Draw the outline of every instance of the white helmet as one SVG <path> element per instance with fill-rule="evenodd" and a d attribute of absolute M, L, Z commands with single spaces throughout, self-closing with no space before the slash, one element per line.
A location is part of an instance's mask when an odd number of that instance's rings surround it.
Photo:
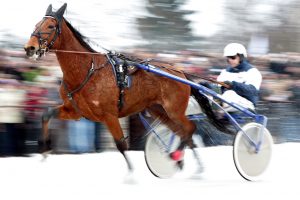
<path fill-rule="evenodd" d="M 245 47 L 241 44 L 237 43 L 231 43 L 225 46 L 227 47 L 224 48 L 224 52 L 223 56 L 225 57 L 228 56 L 234 56 L 238 54 L 243 54 L 245 58 L 246 56 L 247 58 L 247 51 Z"/>

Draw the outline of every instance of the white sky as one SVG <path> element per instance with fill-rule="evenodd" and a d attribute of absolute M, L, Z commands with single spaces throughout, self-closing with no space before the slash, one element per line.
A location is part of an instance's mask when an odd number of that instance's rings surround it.
<path fill-rule="evenodd" d="M 109 49 L 124 50 L 128 47 L 134 46 L 138 44 L 145 44 L 149 42 L 142 39 L 135 20 L 138 17 L 144 17 L 150 15 L 145 7 L 147 5 L 144 0 L 86 0 L 82 1 L 74 0 L 27 0 L 23 1 L 17 0 L 6 0 L 1 4 L 0 13 L 0 40 L 4 40 L 6 35 L 12 35 L 9 40 L 18 44 L 26 42 L 33 30 L 35 24 L 42 19 L 49 4 L 53 3 L 53 8 L 58 9 L 64 2 L 68 3 L 67 11 L 65 16 L 72 24 L 76 28 L 86 36 L 91 39 L 96 43 Z M 213 36 L 226 28 L 223 24 L 234 23 L 232 22 L 226 22 L 225 8 L 237 2 L 236 6 L 248 5 L 246 0 L 236 0 L 232 1 L 222 0 L 210 0 L 206 1 L 192 0 L 186 0 L 184 5 L 179 8 L 181 10 L 192 11 L 194 13 L 184 16 L 192 22 L 189 25 L 194 36 L 209 37 Z M 246 17 L 250 18 L 255 16 L 255 20 L 263 24 L 267 21 L 269 26 L 277 26 L 281 23 L 278 19 L 274 19 L 272 13 L 279 13 L 279 8 L 286 6 L 291 2 L 296 0 L 254 0 L 250 7 L 252 15 Z M 260 26 L 255 27 L 242 27 L 246 29 L 250 28 L 257 32 L 261 31 Z"/>
<path fill-rule="evenodd" d="M 41 156 L 37 154 L 28 158 L 0 158 L 0 199 L 7 200 L 23 199 L 38 200 L 69 200 L 98 199 L 102 200 L 111 199 L 149 200 L 162 199 L 174 200 L 193 199 L 222 199 L 239 200 L 268 199 L 298 199 L 300 195 L 299 186 L 300 170 L 300 143 L 287 143 L 274 145 L 273 156 L 270 166 L 260 182 L 247 182 L 239 175 L 234 166 L 231 146 L 210 147 L 198 149 L 205 166 L 205 172 L 200 176 L 195 176 L 193 172 L 196 166 L 190 151 L 185 154 L 185 169 L 172 179 L 160 179 L 153 176 L 146 167 L 143 152 L 129 151 L 128 155 L 135 169 L 134 173 L 129 177 L 124 159 L 119 152 L 110 152 L 76 155 L 50 155 L 46 162 L 40 162 Z"/>
<path fill-rule="evenodd" d="M 213 35 L 217 33 L 220 29 L 221 23 L 222 23 L 224 19 L 224 15 L 223 11 L 226 0 L 211 0 L 199 3 L 199 1 L 192 0 L 188 0 L 186 4 L 181 7 L 181 9 L 185 10 L 194 11 L 194 13 L 185 17 L 189 20 L 192 21 L 191 25 L 193 34 L 197 36 L 208 37 Z"/>
<path fill-rule="evenodd" d="M 52 3 L 53 9 L 58 9 L 66 1 L 68 4 L 67 10 L 64 16 L 72 23 L 72 25 L 82 33 L 96 42 L 109 48 L 114 48 L 120 46 L 128 46 L 143 42 L 140 37 L 135 26 L 135 18 L 141 15 L 145 15 L 144 5 L 143 0 L 129 0 L 125 1 L 115 0 L 84 0 L 86 1 L 68 0 L 61 1 L 59 0 L 29 0 L 23 1 L 13 0 L 5 1 L 5 6 L 1 6 L 0 11 L 1 24 L 0 29 L 0 39 L 5 34 L 11 34 L 20 38 L 28 39 L 35 25 L 44 15 L 49 4 Z"/>
<path fill-rule="evenodd" d="M 24 1 L 14 0 L 5 1 L 5 6 L 1 6 L 0 11 L 0 18 L 6 20 L 1 20 L 0 33 L 0 39 L 6 34 L 10 34 L 15 36 L 19 39 L 26 41 L 29 37 L 35 25 L 44 15 L 49 4 L 52 3 L 54 9 L 58 9 L 64 2 L 68 3 L 67 11 L 65 17 L 77 28 L 85 35 L 100 45 L 110 48 L 119 48 L 146 43 L 141 37 L 136 25 L 135 18 L 149 16 L 149 14 L 146 9 L 144 0 L 92 0 L 79 1 L 75 0 L 28 0 Z M 185 16 L 193 22 L 190 24 L 193 34 L 197 36 L 203 36 L 208 37 L 218 32 L 219 26 L 223 19 L 223 13 L 222 6 L 225 0 L 212 0 L 199 3 L 199 0 L 189 0 L 179 9 L 194 11 L 192 15 Z"/>

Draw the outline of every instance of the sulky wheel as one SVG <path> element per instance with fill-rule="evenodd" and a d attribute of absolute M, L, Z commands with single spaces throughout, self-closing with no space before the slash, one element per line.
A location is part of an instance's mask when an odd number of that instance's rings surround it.
<path fill-rule="evenodd" d="M 252 145 L 242 131 L 238 132 L 235 138 L 233 149 L 233 157 L 236 168 L 242 177 L 250 181 L 258 180 L 265 171 L 269 164 L 271 159 L 272 151 L 273 140 L 271 135 L 267 129 L 263 127 L 263 135 L 264 136 L 260 137 L 260 132 L 262 125 L 257 123 L 248 123 L 242 128 L 245 133 L 256 143 L 261 142 L 261 146 L 256 151 L 255 145 Z"/>

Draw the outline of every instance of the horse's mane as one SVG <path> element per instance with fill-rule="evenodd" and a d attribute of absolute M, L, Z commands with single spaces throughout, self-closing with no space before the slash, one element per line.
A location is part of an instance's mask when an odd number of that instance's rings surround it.
<path fill-rule="evenodd" d="M 97 51 L 96 51 L 85 41 L 89 39 L 88 38 L 84 36 L 69 23 L 71 22 L 69 22 L 64 18 L 65 21 L 68 27 L 74 35 L 81 45 L 87 49 L 88 50 L 94 53 L 97 53 Z"/>

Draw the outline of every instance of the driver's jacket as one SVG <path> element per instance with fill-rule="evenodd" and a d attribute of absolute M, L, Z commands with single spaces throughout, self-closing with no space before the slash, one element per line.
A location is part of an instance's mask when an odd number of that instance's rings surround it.
<path fill-rule="evenodd" d="M 241 64 L 236 67 L 227 67 L 226 69 L 222 70 L 220 74 L 217 79 L 217 80 L 221 82 L 228 81 L 232 82 L 232 86 L 231 90 L 235 91 L 240 96 L 245 98 L 250 101 L 255 105 L 257 103 L 259 96 L 259 89 L 262 81 L 262 77 L 260 72 L 254 67 L 251 65 L 245 60 L 240 63 Z"/>

